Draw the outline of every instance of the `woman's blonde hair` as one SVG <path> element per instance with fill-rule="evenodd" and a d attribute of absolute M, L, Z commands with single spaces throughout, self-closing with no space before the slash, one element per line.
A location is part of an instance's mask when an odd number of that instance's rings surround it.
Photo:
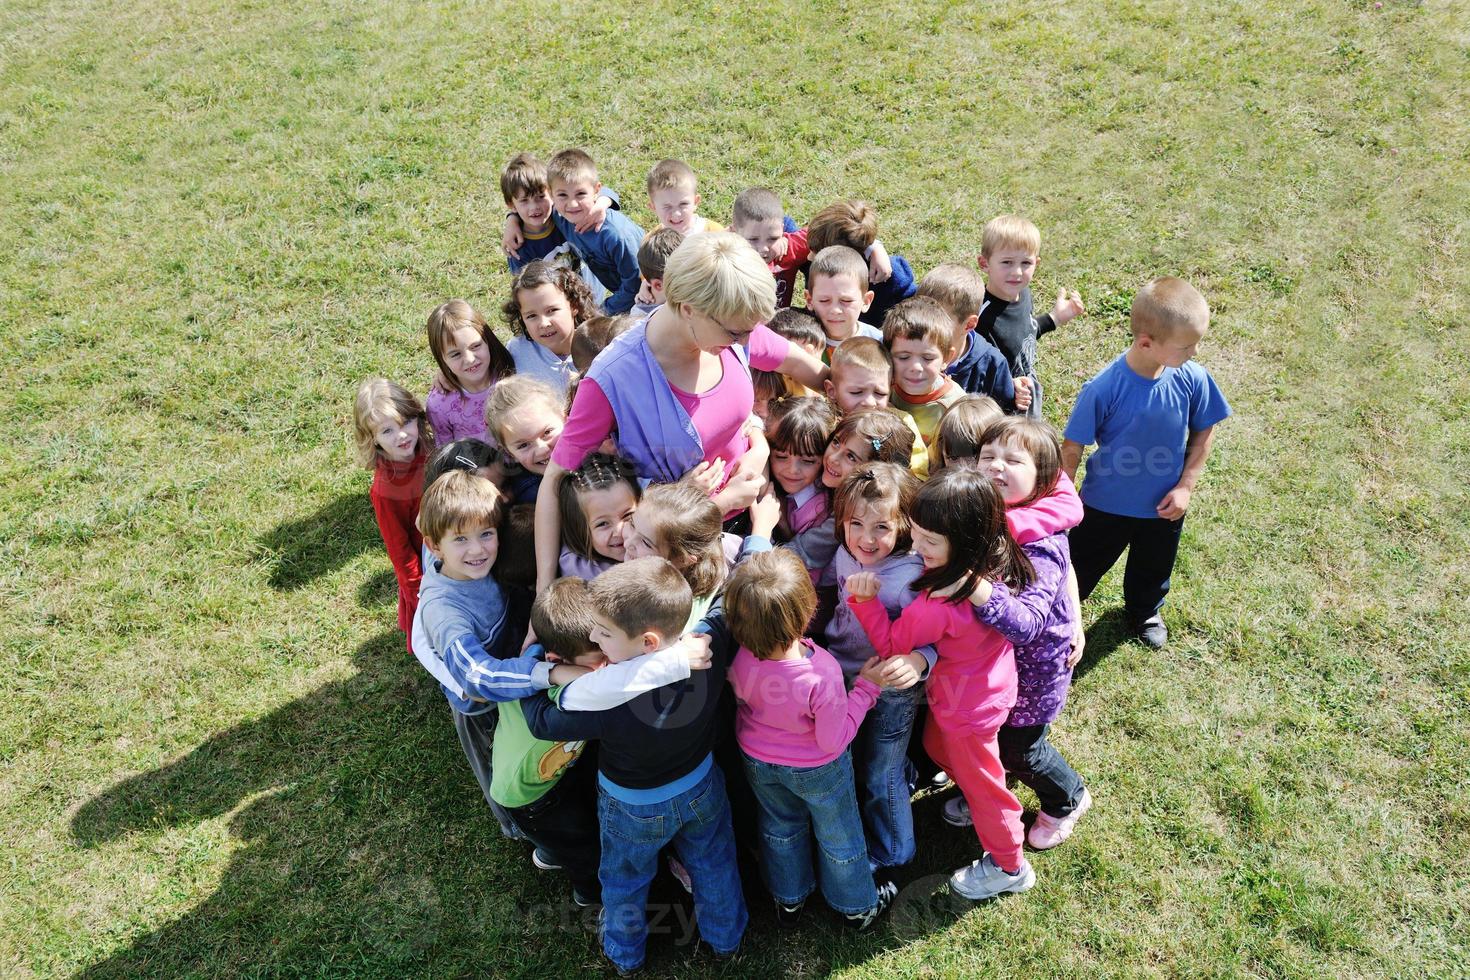
<path fill-rule="evenodd" d="M 393 419 L 401 424 L 412 420 L 417 421 L 419 433 L 418 452 L 433 452 L 434 438 L 427 414 L 423 405 L 415 396 L 400 386 L 384 378 L 368 378 L 361 383 L 355 395 L 354 408 L 355 445 L 358 461 L 364 468 L 373 469 L 383 454 L 376 440 L 379 419 Z"/>
<path fill-rule="evenodd" d="M 696 597 L 710 596 L 718 590 L 727 572 L 722 540 L 723 518 L 718 507 L 705 492 L 689 482 L 650 485 L 645 491 L 637 512 L 652 526 L 655 547 L 682 573 Z"/>
<path fill-rule="evenodd" d="M 764 323 L 774 315 L 776 303 L 776 285 L 767 265 L 745 239 L 732 232 L 694 234 L 686 238 L 667 260 L 664 272 L 665 301 L 671 305 L 687 305 L 717 320 Z"/>

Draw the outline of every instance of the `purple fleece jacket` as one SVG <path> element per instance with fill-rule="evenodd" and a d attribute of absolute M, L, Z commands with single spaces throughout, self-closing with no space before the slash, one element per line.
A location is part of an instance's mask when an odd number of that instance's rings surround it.
<path fill-rule="evenodd" d="M 1058 716 L 1065 702 L 1073 672 L 1066 665 L 1077 619 L 1067 588 L 1070 554 L 1066 533 L 1055 533 L 1022 546 L 1036 572 L 1036 581 L 1020 593 L 1012 593 L 1004 583 L 993 584 L 993 600 L 975 611 L 978 619 L 1006 637 L 1014 645 L 1018 683 L 1017 700 L 1006 723 L 1009 727 L 1024 727 L 1050 723 Z M 993 601 L 1000 596 L 1013 601 Z"/>

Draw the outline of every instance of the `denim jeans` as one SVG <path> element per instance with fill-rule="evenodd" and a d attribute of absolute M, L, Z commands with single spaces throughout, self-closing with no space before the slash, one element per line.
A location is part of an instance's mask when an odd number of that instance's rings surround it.
<path fill-rule="evenodd" d="M 748 780 L 759 805 L 759 823 L 762 866 L 767 887 L 777 902 L 793 906 L 805 900 L 815 888 L 813 864 L 813 837 L 816 842 L 816 876 L 827 904 L 843 915 L 868 911 L 878 902 L 855 791 L 851 758 L 846 751 L 829 763 L 807 769 L 769 763 L 746 756 L 744 760 Z"/>
<path fill-rule="evenodd" d="M 646 804 L 627 803 L 612 796 L 599 785 L 598 802 L 602 851 L 600 874 L 604 907 L 603 949 L 615 965 L 628 971 L 643 964 L 647 937 L 646 905 L 649 886 L 657 871 L 660 850 L 671 842 L 679 859 L 691 875 L 696 918 L 700 935 L 718 954 L 731 953 L 739 946 L 748 918 L 736 863 L 735 845 L 722 771 L 714 765 L 707 776 L 696 785 L 666 801 Z"/>
<path fill-rule="evenodd" d="M 516 825 L 534 846 L 564 870 L 577 894 L 588 900 L 597 901 L 601 893 L 599 878 L 600 852 L 596 804 L 596 759 L 584 756 L 572 764 L 555 784 L 537 801 L 508 810 Z"/>
<path fill-rule="evenodd" d="M 907 753 L 917 708 L 923 697 L 924 686 L 921 682 L 906 690 L 884 688 L 850 746 L 871 863 L 876 868 L 905 865 L 914 859 L 915 843 L 911 805 L 912 785 L 916 773 Z"/>
<path fill-rule="evenodd" d="M 1080 801 L 1084 788 L 1082 779 L 1047 739 L 1048 725 L 1002 727 L 997 734 L 1001 764 L 1007 772 L 1036 793 L 1042 811 L 1052 817 L 1065 817 L 1073 812 Z"/>

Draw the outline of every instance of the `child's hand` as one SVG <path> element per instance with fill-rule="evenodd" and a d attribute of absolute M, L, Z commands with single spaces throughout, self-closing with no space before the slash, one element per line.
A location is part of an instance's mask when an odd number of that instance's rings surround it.
<path fill-rule="evenodd" d="M 868 659 L 860 670 L 858 676 L 881 688 L 890 686 L 885 677 L 882 669 L 884 662 L 881 658 L 875 656 Z"/>
<path fill-rule="evenodd" d="M 524 241 L 521 223 L 517 214 L 512 213 L 507 215 L 503 232 L 502 246 L 505 254 L 512 258 L 519 259 L 519 250 Z"/>
<path fill-rule="evenodd" d="M 712 499 L 721 509 L 722 513 L 745 510 L 753 504 L 766 484 L 763 474 L 737 471 L 721 491 L 715 494 Z"/>
<path fill-rule="evenodd" d="M 720 457 L 712 461 L 702 461 L 682 479 L 697 487 L 707 495 L 712 494 L 723 477 L 725 468 L 724 462 Z"/>
<path fill-rule="evenodd" d="M 1079 293 L 1075 291 L 1068 291 L 1063 289 L 1059 291 L 1056 303 L 1051 313 L 1053 320 L 1057 326 L 1061 326 L 1078 316 L 1085 314 L 1086 310 Z"/>
<path fill-rule="evenodd" d="M 636 303 L 647 305 L 653 303 L 653 296 L 651 287 L 647 281 L 640 279 L 640 288 L 635 298 Z"/>
<path fill-rule="evenodd" d="M 784 257 L 788 250 L 788 241 L 784 235 L 769 248 L 769 262 L 775 263 L 781 261 Z"/>
<path fill-rule="evenodd" d="M 881 283 L 889 279 L 892 274 L 892 265 L 886 249 L 880 241 L 875 240 L 870 250 L 869 257 L 869 275 L 870 285 Z"/>
<path fill-rule="evenodd" d="M 1014 397 L 1015 407 L 1022 412 L 1030 408 L 1033 398 L 1032 382 L 1030 378 L 1022 376 L 1014 379 L 1015 392 Z"/>
<path fill-rule="evenodd" d="M 877 597 L 879 590 L 879 580 L 875 572 L 859 572 L 848 577 L 845 584 L 849 595 L 857 601 L 867 601 Z"/>
<path fill-rule="evenodd" d="M 710 650 L 711 639 L 707 634 L 688 633 L 674 647 L 684 652 L 688 660 L 691 671 L 708 669 L 711 665 L 712 661 Z"/>
<path fill-rule="evenodd" d="M 1065 665 L 1069 671 L 1074 669 L 1081 659 L 1086 642 L 1085 631 L 1079 617 L 1075 630 L 1070 651 L 1065 661 Z"/>
<path fill-rule="evenodd" d="M 902 690 L 910 688 L 918 683 L 928 667 L 927 661 L 921 653 L 911 652 L 903 656 L 889 658 L 883 662 L 881 670 L 885 681 L 884 686 Z"/>
<path fill-rule="evenodd" d="M 769 483 L 750 506 L 750 513 L 753 535 L 770 538 L 781 518 L 782 504 Z"/>
<path fill-rule="evenodd" d="M 580 233 L 600 230 L 603 225 L 607 211 L 611 205 L 610 199 L 604 195 L 599 195 L 594 202 L 583 211 L 579 220 L 574 223 L 575 230 Z"/>
<path fill-rule="evenodd" d="M 1178 520 L 1186 514 L 1190 501 L 1192 493 L 1191 489 L 1182 485 L 1176 485 L 1161 501 L 1156 509 L 1159 517 L 1168 520 Z"/>
<path fill-rule="evenodd" d="M 534 629 L 534 627 L 528 626 L 527 633 L 520 652 L 524 654 L 534 645 L 538 642 Z"/>

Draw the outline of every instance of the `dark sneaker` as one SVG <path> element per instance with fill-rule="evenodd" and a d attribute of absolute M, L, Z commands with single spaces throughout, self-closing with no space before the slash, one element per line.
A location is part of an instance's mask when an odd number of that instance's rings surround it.
<path fill-rule="evenodd" d="M 554 860 L 539 849 L 534 849 L 531 856 L 533 864 L 537 869 L 544 871 L 552 871 L 561 870 L 562 866 L 554 862 Z"/>
<path fill-rule="evenodd" d="M 573 902 L 578 908 L 583 909 L 597 907 L 601 905 L 600 897 L 590 897 L 582 894 L 574 888 L 572 891 Z"/>
<path fill-rule="evenodd" d="M 892 881 L 885 881 L 877 887 L 878 902 L 873 907 L 863 912 L 843 915 L 843 920 L 847 926 L 859 932 L 867 931 L 892 904 L 898 893 L 898 888 L 896 883 Z"/>
<path fill-rule="evenodd" d="M 793 905 L 784 904 L 778 900 L 775 904 L 775 916 L 778 926 L 785 928 L 794 928 L 798 923 L 805 904 L 804 900 Z"/>
<path fill-rule="evenodd" d="M 1146 620 L 1138 627 L 1137 634 L 1138 639 L 1146 646 L 1155 650 L 1161 650 L 1166 646 L 1168 638 L 1168 632 L 1161 615 L 1156 615 Z"/>

